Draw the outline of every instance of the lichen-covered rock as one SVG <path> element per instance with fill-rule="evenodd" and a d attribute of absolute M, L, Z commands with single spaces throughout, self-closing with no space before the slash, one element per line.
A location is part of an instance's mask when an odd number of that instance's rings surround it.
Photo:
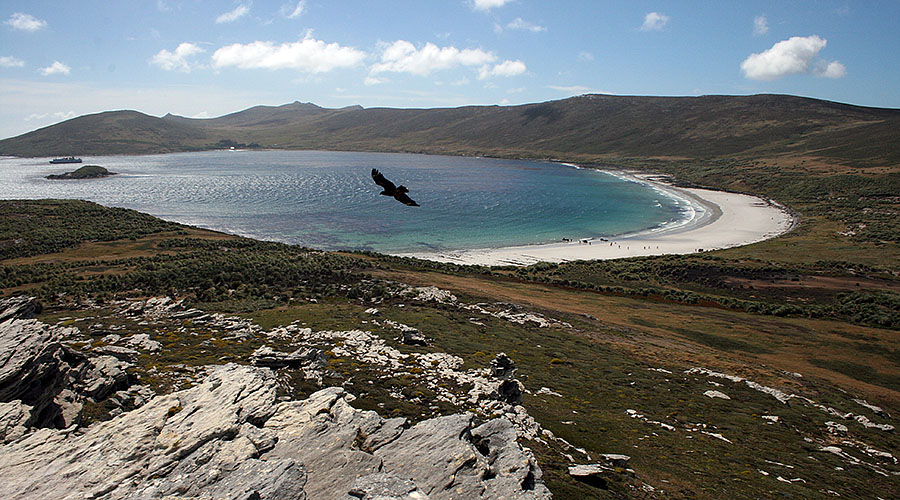
<path fill-rule="evenodd" d="M 82 388 L 80 392 L 96 401 L 101 400 L 117 390 L 125 390 L 129 385 L 129 377 L 126 371 L 131 365 L 112 356 L 101 356 L 89 359 L 90 367 L 80 384 Z"/>
<path fill-rule="evenodd" d="M 542 471 L 537 467 L 533 456 L 518 446 L 510 446 L 510 443 L 515 443 L 517 433 L 515 428 L 508 419 L 493 419 L 471 430 L 471 441 L 475 447 L 485 458 L 490 478 L 484 481 L 488 485 L 486 491 L 499 496 L 489 496 L 489 498 L 497 498 L 519 492 L 520 496 L 510 498 L 549 498 L 549 491 L 542 483 Z"/>
<path fill-rule="evenodd" d="M 43 427 L 67 427 L 74 420 L 71 412 L 73 399 L 69 394 L 59 397 L 60 393 L 68 387 L 73 380 L 77 380 L 88 366 L 87 359 L 82 355 L 62 345 L 59 340 L 66 335 L 66 329 L 52 326 L 33 320 L 8 319 L 0 324 L 0 402 L 10 402 L 18 400 L 32 408 L 28 426 Z"/>
<path fill-rule="evenodd" d="M 467 498 L 516 499 L 550 499 L 551 494 L 541 481 L 541 472 L 533 457 L 515 442 L 516 431 L 507 419 L 495 419 L 472 430 L 472 416 L 459 414 L 426 420 L 403 432 L 399 438 L 377 450 L 375 454 L 383 459 L 384 471 L 409 477 L 431 500 Z"/>
<path fill-rule="evenodd" d="M 3 447 L 0 457 L 0 497 L 26 499 L 124 498 L 128 497 L 155 498 L 189 492 L 193 484 L 202 484 L 208 498 L 219 497 L 211 493 L 234 473 L 247 478 L 251 466 L 302 480 L 296 463 L 244 464 L 259 457 L 260 451 L 244 425 L 261 423 L 274 412 L 275 380 L 262 370 L 232 365 L 212 368 L 206 380 L 196 387 L 154 399 L 142 407 L 105 422 L 92 425 L 82 434 L 46 429 L 41 429 Z M 301 498 L 303 485 L 295 483 L 283 498 Z M 241 493 L 234 490 L 224 498 L 251 498 L 231 495 Z M 271 480 L 259 476 L 258 480 L 269 484 Z"/>
<path fill-rule="evenodd" d="M 41 311 L 41 306 L 33 297 L 18 296 L 0 300 L 0 323 L 12 319 L 28 319 L 32 318 Z"/>
<path fill-rule="evenodd" d="M 32 407 L 24 404 L 20 400 L 0 403 L 0 444 L 4 444 L 15 440 L 23 436 L 27 430 L 27 423 L 31 417 L 31 411 Z"/>
<path fill-rule="evenodd" d="M 126 340 L 126 345 L 132 348 L 155 353 L 160 351 L 162 346 L 160 342 L 152 340 L 149 335 L 150 334 L 142 333 L 133 335 Z"/>
<path fill-rule="evenodd" d="M 301 348 L 289 353 L 276 351 L 267 346 L 262 346 L 253 352 L 250 357 L 250 361 L 253 365 L 258 366 L 274 368 L 279 368 L 290 367 L 294 368 L 303 367 L 319 369 L 325 368 L 326 360 L 324 356 L 320 350 L 308 348 Z"/>
<path fill-rule="evenodd" d="M 347 498 L 365 500 L 428 500 L 428 496 L 418 490 L 418 488 L 413 481 L 389 473 L 376 473 L 356 478 Z"/>
<path fill-rule="evenodd" d="M 399 418 L 385 420 L 372 411 L 360 411 L 349 405 L 351 398 L 342 388 L 332 387 L 314 393 L 307 400 L 280 403 L 273 417 L 266 422 L 265 428 L 278 431 L 279 441 L 266 456 L 273 458 L 295 457 L 304 464 L 308 472 L 307 492 L 310 497 L 320 499 L 337 498 L 344 499 L 356 478 L 381 471 L 383 461 L 372 453 L 398 437 L 403 430 L 405 419 Z"/>

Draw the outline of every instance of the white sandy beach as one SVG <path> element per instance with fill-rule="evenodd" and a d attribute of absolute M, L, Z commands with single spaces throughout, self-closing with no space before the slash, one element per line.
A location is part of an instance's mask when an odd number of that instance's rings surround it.
<path fill-rule="evenodd" d="M 773 238 L 790 230 L 794 224 L 792 216 L 784 208 L 755 196 L 703 189 L 675 187 L 650 180 L 651 176 L 635 175 L 632 176 L 690 201 L 695 210 L 694 217 L 680 226 L 613 238 L 608 241 L 589 239 L 585 242 L 573 234 L 574 241 L 529 246 L 464 250 L 439 253 L 411 253 L 402 255 L 444 262 L 481 265 L 529 265 L 540 261 L 557 262 L 670 254 L 685 254 L 740 246 Z"/>

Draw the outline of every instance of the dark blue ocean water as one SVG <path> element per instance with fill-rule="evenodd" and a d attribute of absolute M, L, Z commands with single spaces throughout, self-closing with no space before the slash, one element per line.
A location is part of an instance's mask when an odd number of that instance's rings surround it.
<path fill-rule="evenodd" d="M 49 165 L 46 159 L 0 158 L 0 199 L 23 198 L 82 198 L 110 206 L 131 208 L 169 220 L 267 240 L 280 241 L 324 249 L 369 249 L 384 252 L 413 252 L 509 246 L 557 241 L 563 238 L 606 237 L 674 224 L 688 216 L 689 204 L 640 183 L 628 181 L 606 173 L 547 162 L 400 154 L 287 151 L 232 152 L 219 151 L 145 156 L 84 157 L 83 165 L 98 164 L 120 175 L 102 179 L 73 181 L 47 180 L 45 175 L 73 170 L 82 165 Z M 374 166 L 393 182 L 406 185 L 421 207 L 408 207 L 382 195 L 369 175 Z"/>

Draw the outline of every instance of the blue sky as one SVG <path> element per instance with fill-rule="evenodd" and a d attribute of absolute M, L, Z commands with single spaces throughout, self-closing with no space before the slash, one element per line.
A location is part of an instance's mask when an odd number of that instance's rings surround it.
<path fill-rule="evenodd" d="M 159 117 L 169 112 L 190 117 L 214 117 L 259 104 L 276 105 L 302 100 L 326 107 L 446 107 L 537 102 L 594 92 L 628 95 L 679 95 L 784 93 L 870 106 L 900 108 L 900 1 L 718 1 L 434 0 L 275 0 L 208 1 L 178 0 L 63 1 L 5 0 L 0 5 L 0 137 L 10 137 L 78 115 L 116 109 L 134 109 Z"/>

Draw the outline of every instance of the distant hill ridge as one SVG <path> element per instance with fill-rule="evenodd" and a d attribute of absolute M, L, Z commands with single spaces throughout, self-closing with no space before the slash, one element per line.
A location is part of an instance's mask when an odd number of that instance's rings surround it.
<path fill-rule="evenodd" d="M 782 155 L 823 157 L 840 163 L 900 165 L 900 110 L 864 107 L 786 95 L 671 97 L 618 96 L 590 94 L 556 101 L 513 106 L 473 106 L 427 109 L 364 108 L 357 106 L 335 109 L 299 102 L 278 106 L 258 106 L 216 118 L 194 119 L 170 115 L 159 118 L 132 111 L 114 111 L 82 116 L 0 142 L 0 154 L 26 156 L 129 154 L 157 153 L 214 149 L 224 144 L 254 144 L 264 148 L 410 152 L 588 160 L 610 157 L 668 157 L 691 158 L 748 157 Z"/>

